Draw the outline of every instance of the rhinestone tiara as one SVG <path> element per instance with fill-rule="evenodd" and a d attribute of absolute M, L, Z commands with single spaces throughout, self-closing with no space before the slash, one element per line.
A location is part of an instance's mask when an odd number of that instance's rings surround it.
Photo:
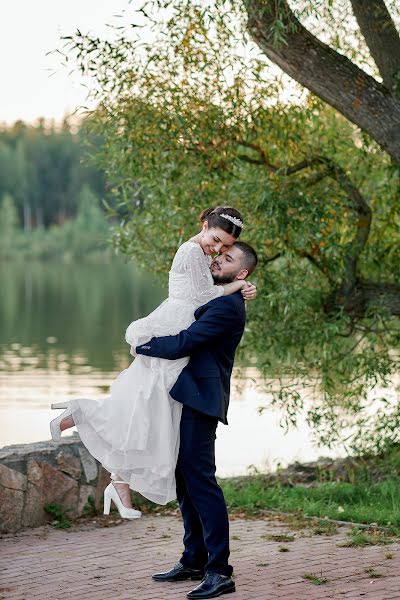
<path fill-rule="evenodd" d="M 234 224 L 242 229 L 243 229 L 243 222 L 238 218 L 224 213 L 220 213 L 219 216 L 230 221 Z"/>

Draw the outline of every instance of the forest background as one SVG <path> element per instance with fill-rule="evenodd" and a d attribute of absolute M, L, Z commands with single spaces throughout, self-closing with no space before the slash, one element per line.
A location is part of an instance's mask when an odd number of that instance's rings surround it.
<path fill-rule="evenodd" d="M 113 254 L 110 243 L 110 227 L 101 201 L 106 198 L 105 181 L 103 170 L 89 164 L 87 147 L 90 142 L 92 152 L 100 141 L 87 133 L 82 122 L 77 127 L 75 119 L 66 118 L 59 124 L 41 119 L 34 125 L 18 121 L 12 125 L 0 127 L 0 259 L 55 259 L 70 260 L 84 257 L 91 260 L 108 260 Z"/>

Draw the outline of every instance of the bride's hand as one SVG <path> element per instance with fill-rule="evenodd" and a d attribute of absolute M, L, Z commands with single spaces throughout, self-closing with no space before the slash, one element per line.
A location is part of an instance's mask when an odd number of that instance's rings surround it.
<path fill-rule="evenodd" d="M 246 286 L 242 288 L 242 294 L 245 300 L 252 300 L 256 298 L 257 294 L 257 289 L 255 285 L 250 282 L 246 282 Z"/>

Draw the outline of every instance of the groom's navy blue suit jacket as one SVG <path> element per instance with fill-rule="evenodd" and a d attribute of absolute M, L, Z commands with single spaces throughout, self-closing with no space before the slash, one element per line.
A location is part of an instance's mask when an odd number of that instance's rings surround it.
<path fill-rule="evenodd" d="M 184 368 L 170 391 L 170 395 L 176 400 L 210 416 L 216 417 L 226 424 L 230 390 L 230 380 L 236 349 L 243 334 L 245 323 L 245 305 L 240 291 L 233 294 L 217 298 L 198 308 L 195 313 L 195 322 L 187 329 L 176 335 L 152 338 L 149 342 L 136 348 L 137 354 L 173 360 L 187 356 L 191 356 L 188 365 Z"/>

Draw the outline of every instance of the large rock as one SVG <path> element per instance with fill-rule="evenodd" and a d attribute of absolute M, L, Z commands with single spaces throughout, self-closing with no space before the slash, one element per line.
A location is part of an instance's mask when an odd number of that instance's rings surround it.
<path fill-rule="evenodd" d="M 21 529 L 22 523 L 22 517 L 24 501 L 24 492 L 20 490 L 17 490 L 0 486 L 0 532 L 4 533 L 11 532 L 15 532 Z"/>
<path fill-rule="evenodd" d="M 22 527 L 34 527 L 42 525 L 48 522 L 48 517 L 44 510 L 44 506 L 42 489 L 28 482 L 27 491 L 25 497 L 25 502 L 22 514 Z"/>
<path fill-rule="evenodd" d="M 42 464 L 43 482 L 43 496 L 45 504 L 50 503 L 58 504 L 64 508 L 69 509 L 71 516 L 75 516 L 77 513 L 78 495 L 78 485 L 77 481 L 63 473 L 48 463 L 44 462 Z"/>
<path fill-rule="evenodd" d="M 36 460 L 29 458 L 27 462 L 27 491 L 25 497 L 25 502 L 22 517 L 22 527 L 33 527 L 41 525 L 47 522 L 48 518 L 44 510 L 43 485 L 43 475 L 41 467 Z"/>
<path fill-rule="evenodd" d="M 89 496 L 93 496 L 98 510 L 101 506 L 103 490 L 109 482 L 109 474 L 89 453 L 77 436 L 69 436 L 57 443 L 50 441 L 10 446 L 0 449 L 0 532 L 14 532 L 24 527 L 33 527 L 48 522 L 49 516 L 44 509 L 45 505 L 52 503 L 68 510 L 68 516 L 73 517 L 83 514 Z"/>
<path fill-rule="evenodd" d="M 24 493 L 27 487 L 27 478 L 24 474 L 0 464 L 0 532 L 13 532 L 17 531 L 21 528 L 22 520 L 22 514 L 24 503 Z"/>
<path fill-rule="evenodd" d="M 0 485 L 6 488 L 17 490 L 25 491 L 27 483 L 27 479 L 25 475 L 21 473 L 2 464 L 0 464 Z"/>
<path fill-rule="evenodd" d="M 97 510 L 101 510 L 103 507 L 103 498 L 104 490 L 110 482 L 110 473 L 101 466 L 99 470 L 99 474 L 98 481 L 96 489 L 95 504 Z"/>
<path fill-rule="evenodd" d="M 36 486 L 42 487 L 43 483 L 42 469 L 36 460 L 29 458 L 27 464 L 27 478 L 29 482 Z"/>
<path fill-rule="evenodd" d="M 96 492 L 96 488 L 92 486 L 88 485 L 82 485 L 79 490 L 78 509 L 78 514 L 81 515 L 85 513 L 85 508 L 88 502 L 90 495 L 95 501 Z"/>
<path fill-rule="evenodd" d="M 87 483 L 97 478 L 98 473 L 98 469 L 96 460 L 92 457 L 86 448 L 82 444 L 78 448 L 81 461 L 84 471 Z"/>
<path fill-rule="evenodd" d="M 57 463 L 61 471 L 70 475 L 76 479 L 80 479 L 82 472 L 81 462 L 79 458 L 73 454 L 73 452 L 69 449 L 65 449 L 63 448 L 57 453 L 56 458 Z"/>

